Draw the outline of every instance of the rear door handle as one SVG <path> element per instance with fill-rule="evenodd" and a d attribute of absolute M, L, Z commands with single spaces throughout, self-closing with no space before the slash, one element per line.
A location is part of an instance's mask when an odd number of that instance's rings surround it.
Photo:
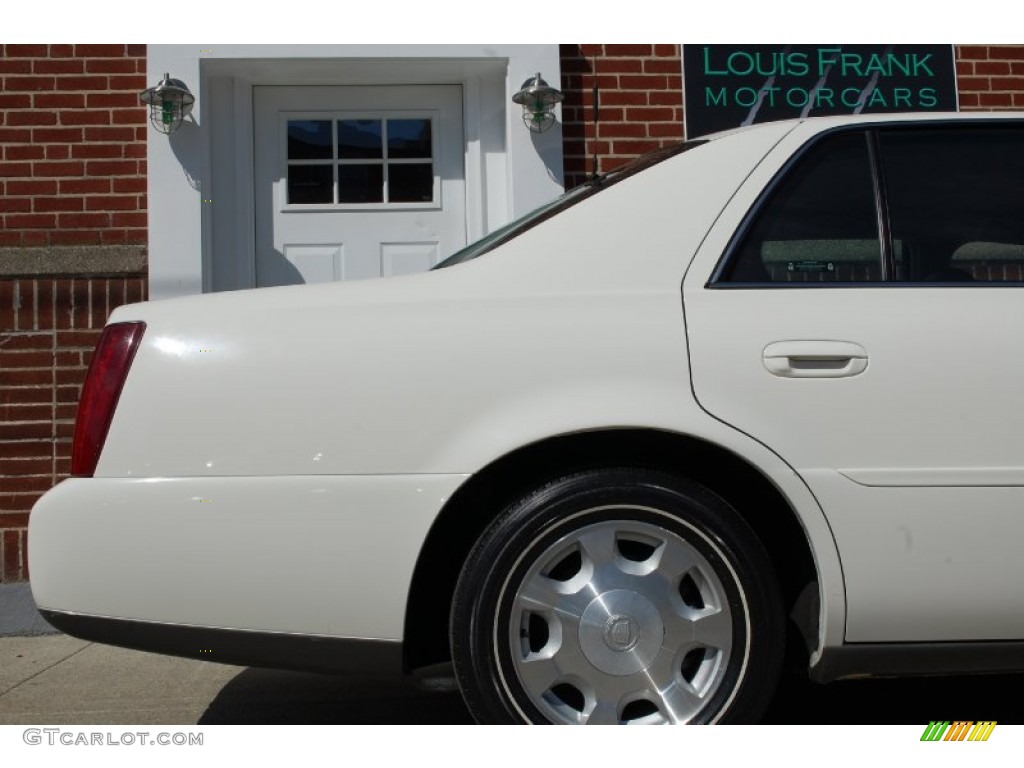
<path fill-rule="evenodd" d="M 863 372 L 868 367 L 868 357 L 864 348 L 856 343 L 841 341 L 794 340 L 771 343 L 763 350 L 763 363 L 767 370 L 775 376 L 794 378 L 838 378 L 854 376 Z"/>

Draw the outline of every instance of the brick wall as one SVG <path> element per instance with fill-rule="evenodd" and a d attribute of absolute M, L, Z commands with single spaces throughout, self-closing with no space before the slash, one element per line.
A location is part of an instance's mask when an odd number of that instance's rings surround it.
<path fill-rule="evenodd" d="M 998 110 L 1011 109 L 1024 110 L 1024 45 L 958 45 L 956 49 L 958 84 L 961 110 Z"/>
<path fill-rule="evenodd" d="M 0 202 L 0 247 L 146 243 L 146 110 L 139 105 L 138 93 L 145 88 L 145 46 L 127 45 L 4 45 L 0 53 Z"/>
<path fill-rule="evenodd" d="M 596 170 L 603 174 L 649 150 L 683 139 L 682 76 L 679 45 L 661 44 L 612 45 L 608 44 L 571 44 L 560 46 L 562 89 L 565 94 L 563 105 L 564 166 L 567 187 L 577 186 Z M 596 117 L 594 111 L 594 86 L 598 88 Z"/>
<path fill-rule="evenodd" d="M 0 582 L 28 579 L 25 532 L 30 508 L 41 494 L 67 475 L 76 405 L 91 353 L 109 313 L 118 305 L 145 298 L 146 188 L 146 110 L 139 105 L 138 92 L 145 88 L 145 45 L 0 45 Z"/>

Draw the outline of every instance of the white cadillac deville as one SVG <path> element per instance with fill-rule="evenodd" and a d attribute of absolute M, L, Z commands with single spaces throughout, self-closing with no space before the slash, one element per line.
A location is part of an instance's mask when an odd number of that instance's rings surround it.
<path fill-rule="evenodd" d="M 854 675 L 942 673 L 1024 669 L 1024 297 L 1024 116 L 909 116 L 820 119 L 760 125 L 662 151 L 581 187 L 416 277 L 208 295 L 122 307 L 112 317 L 92 361 L 76 424 L 72 475 L 38 502 L 29 521 L 32 589 L 43 614 L 61 630 L 100 642 L 233 663 L 324 670 L 399 673 L 450 662 L 471 712 L 481 722 L 696 723 L 756 721 L 771 696 L 785 656 L 821 682 Z"/>

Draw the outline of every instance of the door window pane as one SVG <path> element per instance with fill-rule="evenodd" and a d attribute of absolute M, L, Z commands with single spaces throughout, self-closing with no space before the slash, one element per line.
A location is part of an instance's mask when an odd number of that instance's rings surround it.
<path fill-rule="evenodd" d="M 346 164 L 338 166 L 339 192 L 339 203 L 378 203 L 384 201 L 383 192 L 383 166 L 379 164 Z"/>
<path fill-rule="evenodd" d="M 333 203 L 333 189 L 332 166 L 328 165 L 288 165 L 287 192 L 288 204 Z"/>
<path fill-rule="evenodd" d="M 828 137 L 809 151 L 778 185 L 760 211 L 740 246 L 733 254 L 721 279 L 730 282 L 780 283 L 807 282 L 872 282 L 881 280 L 881 250 L 867 138 L 862 132 Z"/>
<path fill-rule="evenodd" d="M 331 159 L 333 155 L 333 142 L 331 132 L 331 122 L 327 120 L 289 120 L 287 124 L 287 155 L 289 160 Z"/>
<path fill-rule="evenodd" d="M 904 242 L 902 279 L 913 282 L 988 282 L 1021 281 L 1024 272 L 1024 131 L 1016 128 L 975 126 L 956 128 L 882 130 L 880 140 L 893 238 Z"/>
<path fill-rule="evenodd" d="M 340 120 L 338 124 L 338 158 L 343 159 L 367 159 L 383 157 L 382 129 L 382 120 Z"/>
<path fill-rule="evenodd" d="M 429 119 L 395 119 L 387 121 L 388 143 L 388 158 L 431 158 L 432 154 L 431 123 Z"/>
<path fill-rule="evenodd" d="M 415 164 L 389 164 L 388 194 L 390 202 L 430 202 L 433 198 L 433 166 L 429 163 Z"/>

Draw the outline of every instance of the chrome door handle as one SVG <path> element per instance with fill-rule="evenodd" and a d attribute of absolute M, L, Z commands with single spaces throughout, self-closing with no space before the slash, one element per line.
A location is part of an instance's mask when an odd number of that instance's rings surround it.
<path fill-rule="evenodd" d="M 794 340 L 777 342 L 767 345 L 763 352 L 763 362 L 766 369 L 775 376 L 794 378 L 838 378 L 854 376 L 863 372 L 868 367 L 868 355 L 862 346 L 851 342 L 836 341 Z"/>

